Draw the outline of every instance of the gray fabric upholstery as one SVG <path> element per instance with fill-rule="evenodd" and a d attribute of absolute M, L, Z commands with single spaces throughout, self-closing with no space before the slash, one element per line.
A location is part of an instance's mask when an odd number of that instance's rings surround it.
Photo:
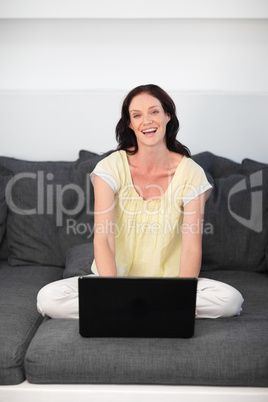
<path fill-rule="evenodd" d="M 36 296 L 40 288 L 48 283 L 62 278 L 62 269 L 54 267 L 35 267 L 31 266 L 11 267 L 5 262 L 0 262 L 0 352 L 0 384 L 3 385 L 9 384 L 10 385 L 21 383 L 25 378 L 24 363 L 24 357 L 28 346 L 38 327 L 42 321 L 41 315 L 37 312 L 36 305 Z"/>
<path fill-rule="evenodd" d="M 94 158 L 98 158 L 99 156 L 98 154 L 90 151 L 84 150 L 80 150 L 79 153 L 79 160 L 86 160 Z"/>
<path fill-rule="evenodd" d="M 268 165 L 246 159 L 240 164 L 227 159 L 206 152 L 193 156 L 193 159 L 203 167 L 214 187 L 211 195 L 206 204 L 204 222 L 203 245 L 203 260 L 202 269 L 207 271 L 216 269 L 267 272 L 268 234 Z M 244 225 L 245 221 L 249 226 Z M 239 183 L 240 188 L 236 187 Z"/>
<path fill-rule="evenodd" d="M 8 254 L 7 239 L 6 235 L 5 235 L 0 248 L 0 260 L 6 261 L 8 258 Z"/>
<path fill-rule="evenodd" d="M 0 259 L 9 257 L 10 266 L 6 261 L 0 261 L 0 384 L 18 384 L 26 378 L 32 383 L 120 383 L 239 386 L 268 386 L 268 345 L 267 341 L 268 325 L 268 194 L 267 165 L 247 159 L 240 164 L 206 152 L 193 157 L 205 170 L 214 190 L 206 206 L 205 223 L 212 224 L 213 234 L 204 232 L 202 276 L 228 283 L 238 289 L 245 299 L 241 316 L 211 320 L 197 320 L 195 335 L 192 339 L 129 339 L 83 338 L 79 335 L 78 320 L 43 320 L 36 308 L 36 295 L 41 287 L 60 278 L 88 274 L 93 257 L 92 231 L 93 227 L 93 191 L 88 176 L 102 156 L 86 151 L 81 151 L 77 162 L 30 162 L 0 157 L 0 236 L 4 237 L 0 250 Z M 5 201 L 1 187 L 1 176 L 11 173 L 16 179 L 20 173 L 28 173 L 28 177 L 15 181 L 11 194 L 14 205 L 22 209 L 38 208 L 39 214 L 23 215 L 16 212 L 9 202 L 5 236 Z M 238 216 L 250 221 L 254 197 L 253 193 L 261 195 L 258 211 L 261 218 L 262 230 L 257 231 L 239 222 Z M 75 210 L 79 200 L 75 192 L 67 186 L 76 184 L 87 197 L 84 207 L 71 215 L 67 210 Z M 59 216 L 54 212 L 62 194 L 62 222 L 58 222 Z M 228 195 L 238 183 L 246 184 L 233 193 L 228 208 Z M 251 179 L 254 172 L 260 172 L 258 186 Z M 72 219 L 74 223 L 73 229 L 67 226 L 67 219 Z M 252 225 L 260 218 L 256 213 Z"/>
<path fill-rule="evenodd" d="M 81 276 L 91 274 L 91 265 L 93 261 L 94 257 L 94 247 L 92 241 L 87 243 L 83 244 L 73 247 L 68 250 L 66 260 L 66 266 L 63 273 L 63 277 L 66 278 L 77 276 Z"/>
<path fill-rule="evenodd" d="M 218 279 L 235 286 L 241 291 L 245 299 L 242 315 L 238 317 L 213 320 L 196 320 L 195 337 L 188 339 L 171 339 L 83 338 L 79 335 L 78 320 L 56 320 L 46 319 L 39 328 L 27 352 L 25 360 L 26 374 L 28 381 L 35 383 L 119 383 L 198 385 L 245 386 L 268 386 L 268 347 L 267 343 L 268 319 L 268 276 L 264 274 L 241 272 L 215 272 L 208 272 L 206 276 L 214 279 Z"/>
<path fill-rule="evenodd" d="M 9 180 L 11 179 L 12 175 L 7 172 L 1 172 L 1 169 L 0 172 L 0 247 L 4 237 L 6 229 L 7 208 L 6 198 L 5 194 L 6 186 Z"/>
<path fill-rule="evenodd" d="M 65 266 L 66 252 L 72 246 L 92 240 L 93 232 L 93 191 L 88 174 L 94 169 L 97 162 L 101 157 L 97 156 L 84 161 L 70 162 L 29 162 L 0 156 L 0 171 L 11 171 L 14 176 L 14 184 L 10 191 L 12 203 L 9 207 L 7 221 L 7 232 L 9 255 L 9 262 L 12 266 L 23 265 L 42 265 Z M 21 211 L 29 211 L 30 213 L 21 213 Z M 22 173 L 23 177 L 15 176 Z"/>
<path fill-rule="evenodd" d="M 2 172 L 0 168 L 0 260 L 6 260 L 8 257 L 7 239 L 6 232 L 7 210 L 7 203 L 6 196 L 5 191 L 6 193 L 6 187 L 9 181 L 12 177 L 12 174 L 5 170 L 3 171 Z"/>

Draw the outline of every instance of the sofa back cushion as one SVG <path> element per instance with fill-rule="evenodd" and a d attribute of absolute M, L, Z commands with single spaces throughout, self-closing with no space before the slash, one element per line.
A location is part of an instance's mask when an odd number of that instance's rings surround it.
<path fill-rule="evenodd" d="M 89 176 L 96 164 L 102 157 L 91 153 L 89 158 L 80 159 L 75 162 L 33 162 L 4 157 L 0 157 L 0 172 L 12 172 L 13 177 L 8 183 L 8 192 L 9 196 L 7 220 L 7 240 L 10 265 L 46 265 L 65 266 L 66 253 L 69 248 L 93 239 L 94 220 L 93 213 L 93 190 Z"/>
<path fill-rule="evenodd" d="M 4 238 L 0 247 L 0 261 L 4 261 L 8 260 L 8 254 L 9 256 L 8 251 L 7 242 L 7 238 L 6 233 L 4 237 Z"/>
<path fill-rule="evenodd" d="M 80 151 L 79 160 L 75 162 L 30 162 L 0 156 L 0 179 L 4 183 L 0 187 L 0 239 L 2 243 L 7 223 L 7 241 L 10 265 L 34 264 L 64 266 L 68 249 L 93 240 L 94 221 L 93 214 L 94 197 L 89 175 L 99 160 L 104 157 L 88 151 Z M 192 156 L 194 160 L 202 166 L 214 188 L 206 206 L 204 221 L 202 270 L 225 270 L 268 271 L 268 165 L 247 159 L 240 164 L 207 152 Z M 6 205 L 3 187 L 8 183 L 9 189 L 8 213 L 6 218 Z M 0 250 L 0 258 L 4 249 L 5 241 Z M 10 182 L 10 171 L 13 177 Z"/>
<path fill-rule="evenodd" d="M 267 271 L 268 241 L 268 165 L 246 159 L 240 164 L 225 158 L 220 157 L 207 152 L 193 156 L 193 159 L 203 167 L 214 187 L 211 195 L 206 204 L 204 222 L 202 270 L 237 270 L 262 272 Z"/>
<path fill-rule="evenodd" d="M 6 229 L 7 211 L 7 207 L 6 194 L 5 195 L 7 185 L 12 176 L 11 172 L 5 171 L 1 172 L 1 169 L 0 172 L 0 249 L 1 247 L 5 237 Z"/>

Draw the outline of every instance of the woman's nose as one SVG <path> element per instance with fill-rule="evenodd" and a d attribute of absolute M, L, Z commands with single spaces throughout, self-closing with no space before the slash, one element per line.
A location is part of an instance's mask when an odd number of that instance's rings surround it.
<path fill-rule="evenodd" d="M 144 116 L 144 124 L 151 124 L 152 123 L 152 119 L 148 116 Z"/>

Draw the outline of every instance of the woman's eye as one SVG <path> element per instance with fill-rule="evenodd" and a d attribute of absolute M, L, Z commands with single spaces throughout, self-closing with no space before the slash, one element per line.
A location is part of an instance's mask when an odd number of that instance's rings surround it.
<path fill-rule="evenodd" d="M 134 116 L 132 117 L 136 118 L 140 116 L 139 114 L 132 115 Z"/>
<path fill-rule="evenodd" d="M 153 114 L 157 114 L 159 112 L 156 110 L 151 113 Z"/>

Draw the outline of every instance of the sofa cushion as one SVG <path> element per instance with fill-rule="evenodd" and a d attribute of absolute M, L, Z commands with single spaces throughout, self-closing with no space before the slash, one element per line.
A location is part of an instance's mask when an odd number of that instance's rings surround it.
<path fill-rule="evenodd" d="M 204 220 L 203 247 L 203 253 L 202 270 L 237 270 L 263 272 L 267 271 L 268 235 L 268 165 L 246 159 L 240 164 L 207 152 L 193 156 L 193 159 L 203 167 L 208 176 L 212 178 L 214 187 L 211 195 L 206 204 Z"/>
<path fill-rule="evenodd" d="M 1 169 L 0 171 L 0 248 L 4 238 L 6 230 L 7 207 L 6 194 L 5 195 L 6 187 L 7 185 L 12 176 L 12 174 L 7 172 L 1 172 Z"/>
<path fill-rule="evenodd" d="M 1 245 L 0 248 L 0 260 L 6 261 L 7 259 L 8 261 L 8 253 L 7 240 L 7 236 L 5 235 Z"/>
<path fill-rule="evenodd" d="M 26 378 L 33 383 L 101 383 L 202 385 L 223 386 L 268 386 L 268 359 L 267 342 L 268 320 L 268 276 L 264 274 L 245 272 L 212 271 L 207 273 L 206 277 L 221 280 L 237 287 L 245 299 L 242 313 L 239 317 L 228 318 L 196 320 L 195 334 L 193 338 L 187 339 L 165 339 L 155 338 L 143 339 L 135 338 L 84 338 L 79 335 L 79 320 L 60 319 L 60 320 L 46 319 L 39 328 L 30 345 L 25 358 Z"/>
<path fill-rule="evenodd" d="M 87 159 L 95 158 L 99 156 L 98 154 L 87 150 L 80 150 L 79 153 L 79 159 L 82 160 L 89 160 Z"/>
<path fill-rule="evenodd" d="M 10 199 L 8 204 L 7 233 L 10 265 L 14 266 L 28 264 L 65 266 L 66 250 L 75 245 L 92 241 L 94 225 L 93 214 L 93 191 L 89 175 L 101 157 L 96 155 L 89 159 L 72 162 L 29 162 L 0 156 L 0 171 L 11 171 L 14 175 L 9 187 Z"/>
<path fill-rule="evenodd" d="M 63 278 L 66 278 L 91 274 L 91 265 L 93 261 L 94 257 L 94 247 L 92 242 L 89 242 L 73 247 L 67 251 L 66 264 L 65 268 L 63 272 Z"/>
<path fill-rule="evenodd" d="M 0 346 L 0 385 L 9 385 L 18 384 L 25 380 L 24 363 L 24 357 L 29 344 L 43 318 L 38 312 L 36 306 L 36 297 L 39 289 L 48 283 L 62 278 L 62 269 L 57 267 L 37 267 L 30 266 L 14 267 L 10 267 L 7 262 L 2 261 L 0 264 Z"/>

